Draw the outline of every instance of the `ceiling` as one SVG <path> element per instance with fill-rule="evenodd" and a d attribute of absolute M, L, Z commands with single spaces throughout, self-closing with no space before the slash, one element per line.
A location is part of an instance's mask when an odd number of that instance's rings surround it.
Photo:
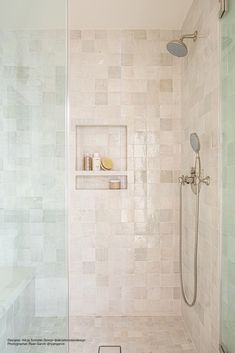
<path fill-rule="evenodd" d="M 24 30 L 31 29 L 61 29 L 66 27 L 66 0 L 5 0 L 1 2 L 0 21 L 0 29 L 20 29 Z"/>
<path fill-rule="evenodd" d="M 147 29 L 181 29 L 184 20 L 193 1 L 194 0 L 95 0 L 69 0 L 70 8 L 69 13 L 70 25 L 72 28 L 91 29 L 138 29 L 142 28 Z"/>
<path fill-rule="evenodd" d="M 66 27 L 66 7 L 68 2 L 69 8 L 69 24 L 71 28 L 86 29 L 181 29 L 184 20 L 193 0 L 39 0 L 22 0 L 18 1 L 14 0 L 8 0 L 3 2 L 0 14 L 0 28 L 9 29 L 54 29 Z"/>

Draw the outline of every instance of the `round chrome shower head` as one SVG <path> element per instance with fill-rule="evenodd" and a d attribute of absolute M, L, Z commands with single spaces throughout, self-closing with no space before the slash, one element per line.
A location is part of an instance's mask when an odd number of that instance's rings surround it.
<path fill-rule="evenodd" d="M 198 135 L 195 133 L 191 133 L 190 136 L 190 142 L 191 146 L 194 151 L 194 152 L 198 154 L 200 151 L 200 141 Z"/>
<path fill-rule="evenodd" d="M 169 52 L 171 54 L 178 57 L 184 57 L 188 54 L 188 50 L 186 45 L 185 44 L 182 39 L 178 40 L 174 40 L 168 43 L 167 45 L 167 49 Z"/>
<path fill-rule="evenodd" d="M 198 31 L 193 32 L 195 33 L 189 34 L 183 34 L 179 40 L 174 40 L 170 41 L 167 45 L 167 49 L 169 52 L 171 54 L 178 57 L 185 57 L 188 53 L 188 49 L 185 43 L 184 44 L 184 39 L 191 39 L 195 42 L 197 40 L 198 36 Z"/>

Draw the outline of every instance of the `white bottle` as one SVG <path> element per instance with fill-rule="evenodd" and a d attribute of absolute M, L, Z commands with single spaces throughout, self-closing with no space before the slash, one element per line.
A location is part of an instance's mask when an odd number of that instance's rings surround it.
<path fill-rule="evenodd" d="M 92 163 L 92 170 L 95 171 L 99 171 L 100 169 L 101 163 L 101 159 L 99 153 L 95 153 L 93 154 Z"/>

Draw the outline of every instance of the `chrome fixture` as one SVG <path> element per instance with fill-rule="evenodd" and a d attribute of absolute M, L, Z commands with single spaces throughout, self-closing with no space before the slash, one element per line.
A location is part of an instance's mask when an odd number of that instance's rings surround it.
<path fill-rule="evenodd" d="M 228 11 L 228 0 L 219 0 L 219 7 L 220 5 L 219 12 L 219 18 L 221 19 Z"/>
<path fill-rule="evenodd" d="M 203 177 L 202 172 L 201 165 L 201 161 L 199 153 L 200 151 L 200 141 L 198 136 L 195 132 L 190 135 L 190 140 L 191 146 L 193 150 L 196 154 L 194 167 L 191 168 L 190 176 L 185 175 L 179 176 L 180 190 L 180 212 L 179 227 L 180 237 L 179 250 L 180 266 L 180 270 L 181 290 L 184 301 L 189 307 L 193 307 L 195 305 L 197 298 L 198 267 L 198 251 L 199 229 L 199 211 L 200 207 L 199 203 L 200 199 L 200 193 L 201 185 L 204 184 L 208 186 L 210 185 L 210 176 Z M 183 259 L 182 250 L 183 245 L 182 234 L 182 226 L 183 196 L 183 186 L 190 185 L 193 192 L 196 195 L 195 200 L 195 231 L 194 254 L 194 284 L 193 297 L 191 301 L 187 298 L 184 286 L 183 275 L 183 264 L 182 257 Z"/>
<path fill-rule="evenodd" d="M 178 40 L 174 40 L 170 41 L 167 45 L 167 49 L 169 52 L 171 54 L 178 57 L 183 57 L 187 55 L 188 53 L 188 49 L 185 43 L 184 44 L 184 39 L 193 39 L 194 43 L 197 40 L 198 36 L 198 31 L 196 31 L 192 34 L 188 34 L 182 35 L 180 39 Z"/>
<path fill-rule="evenodd" d="M 190 136 L 190 143 L 192 148 L 197 155 L 200 151 L 200 141 L 198 135 L 196 133 L 192 133 Z"/>
<path fill-rule="evenodd" d="M 219 348 L 220 353 L 229 353 L 225 346 L 222 344 L 221 345 L 220 343 Z"/>
<path fill-rule="evenodd" d="M 121 346 L 117 346 L 111 345 L 110 346 L 106 345 L 107 346 L 99 346 L 98 349 L 98 353 L 102 353 L 102 351 L 106 351 L 107 353 L 107 349 L 105 348 L 111 348 L 110 352 L 111 350 L 112 352 L 112 348 L 117 348 L 119 351 L 119 353 L 122 353 L 122 348 Z"/>

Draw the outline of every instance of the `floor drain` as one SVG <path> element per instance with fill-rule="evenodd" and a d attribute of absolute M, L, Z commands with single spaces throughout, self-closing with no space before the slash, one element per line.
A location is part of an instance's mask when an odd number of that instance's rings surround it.
<path fill-rule="evenodd" d="M 122 353 L 122 351 L 121 346 L 99 346 L 98 353 Z"/>

